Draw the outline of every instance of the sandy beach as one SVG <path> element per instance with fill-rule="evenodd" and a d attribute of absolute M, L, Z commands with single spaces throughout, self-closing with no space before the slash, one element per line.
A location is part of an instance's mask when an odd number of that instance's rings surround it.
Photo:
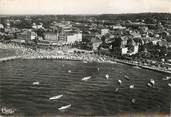
<path fill-rule="evenodd" d="M 6 56 L 2 56 L 0 61 L 4 61 L 18 59 L 18 58 L 23 59 L 52 59 L 69 60 L 79 60 L 85 62 L 91 62 L 108 63 L 114 64 L 119 63 L 126 64 L 136 66 L 138 66 L 142 68 L 156 71 L 161 72 L 168 73 L 170 74 L 171 72 L 171 71 L 170 71 L 166 69 L 155 67 L 151 67 L 149 66 L 136 64 L 134 61 L 129 61 L 117 59 L 115 59 L 111 57 L 103 55 L 100 55 L 92 53 L 77 53 L 73 52 L 73 47 L 72 49 L 60 48 L 54 48 L 53 50 L 49 49 L 46 50 L 42 49 L 38 49 L 34 50 L 30 48 L 27 48 L 23 46 L 16 45 L 10 44 L 6 44 L 0 43 L 0 47 L 1 51 L 0 52 L 5 53 Z"/>
<path fill-rule="evenodd" d="M 19 57 L 23 59 L 58 59 L 75 60 L 79 60 L 91 62 L 112 62 L 112 58 L 107 56 L 98 55 L 93 53 L 80 53 L 78 54 L 70 51 L 73 49 L 64 50 L 63 48 L 56 48 L 52 50 L 48 49 L 50 50 L 37 49 L 36 51 L 32 49 L 21 46 L 10 44 L 6 44 L 0 43 L 0 48 L 6 50 L 4 49 L 9 49 L 14 51 L 14 55 L 12 56 L 16 56 Z M 5 56 L 8 57 L 10 56 Z"/>

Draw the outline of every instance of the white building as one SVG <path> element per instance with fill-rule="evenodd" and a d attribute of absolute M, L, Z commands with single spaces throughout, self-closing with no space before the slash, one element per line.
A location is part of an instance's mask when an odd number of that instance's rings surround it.
<path fill-rule="evenodd" d="M 8 21 L 6 24 L 7 29 L 8 28 L 10 28 L 10 23 Z"/>
<path fill-rule="evenodd" d="M 115 30 L 122 30 L 127 28 L 119 25 L 114 25 L 113 28 Z"/>
<path fill-rule="evenodd" d="M 4 27 L 1 23 L 0 25 L 0 29 L 4 29 Z"/>
<path fill-rule="evenodd" d="M 77 41 L 78 42 L 82 41 L 82 33 L 76 33 L 78 34 L 73 34 L 67 35 L 66 40 L 67 45 L 68 44 L 72 44 L 76 42 Z"/>
<path fill-rule="evenodd" d="M 109 33 L 109 29 L 101 29 L 101 35 L 105 35 L 105 34 Z"/>
<path fill-rule="evenodd" d="M 36 39 L 37 35 L 35 32 L 31 32 L 31 40 L 32 40 Z"/>
<path fill-rule="evenodd" d="M 125 48 L 121 48 L 121 55 L 123 55 L 127 54 L 128 50 L 128 48 L 126 46 Z"/>
<path fill-rule="evenodd" d="M 37 25 L 34 23 L 32 25 L 33 30 L 34 29 L 38 29 L 43 28 L 43 24 L 41 23 Z"/>
<path fill-rule="evenodd" d="M 155 40 L 152 40 L 153 45 L 157 45 L 158 42 L 162 40 L 153 39 Z"/>

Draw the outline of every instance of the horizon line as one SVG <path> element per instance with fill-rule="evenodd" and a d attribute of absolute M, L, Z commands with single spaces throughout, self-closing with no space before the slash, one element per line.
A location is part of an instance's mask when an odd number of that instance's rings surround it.
<path fill-rule="evenodd" d="M 130 12 L 128 13 L 99 13 L 95 14 L 97 13 L 92 14 L 88 14 L 84 13 L 86 14 L 82 13 L 84 14 L 78 14 L 66 13 L 60 14 L 62 13 L 58 14 L 53 13 L 51 14 L 52 13 L 47 13 L 43 14 L 39 13 L 27 14 L 28 13 L 24 14 L 0 14 L 0 16 L 29 16 L 44 15 L 63 15 L 78 16 L 82 16 L 80 15 L 89 16 L 97 15 L 95 16 L 100 15 L 119 15 L 134 14 L 171 14 L 171 12 Z"/>

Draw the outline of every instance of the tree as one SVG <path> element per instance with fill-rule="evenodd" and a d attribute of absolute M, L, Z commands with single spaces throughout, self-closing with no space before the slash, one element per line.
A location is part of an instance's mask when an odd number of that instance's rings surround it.
<path fill-rule="evenodd" d="M 41 28 L 37 30 L 36 29 L 37 36 L 42 37 L 43 38 L 45 31 L 45 30 Z"/>

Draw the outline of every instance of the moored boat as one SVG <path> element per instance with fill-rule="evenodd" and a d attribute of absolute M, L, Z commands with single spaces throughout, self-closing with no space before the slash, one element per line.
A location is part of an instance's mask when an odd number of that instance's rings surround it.
<path fill-rule="evenodd" d="M 86 81 L 90 79 L 91 77 L 92 79 L 92 76 L 89 76 L 82 78 L 82 81 Z"/>
<path fill-rule="evenodd" d="M 41 83 L 37 81 L 32 83 L 34 85 L 39 85 Z"/>
<path fill-rule="evenodd" d="M 1 109 L 2 114 L 9 115 L 13 114 L 15 111 L 15 109 L 13 109 L 9 108 L 3 107 Z"/>
<path fill-rule="evenodd" d="M 106 79 L 109 79 L 109 74 L 107 74 L 105 75 Z"/>
<path fill-rule="evenodd" d="M 59 98 L 63 97 L 62 93 L 61 95 L 54 96 L 48 99 L 50 100 L 61 99 Z"/>
<path fill-rule="evenodd" d="M 65 106 L 63 106 L 57 109 L 60 111 L 63 111 L 71 107 L 71 104 Z"/>

